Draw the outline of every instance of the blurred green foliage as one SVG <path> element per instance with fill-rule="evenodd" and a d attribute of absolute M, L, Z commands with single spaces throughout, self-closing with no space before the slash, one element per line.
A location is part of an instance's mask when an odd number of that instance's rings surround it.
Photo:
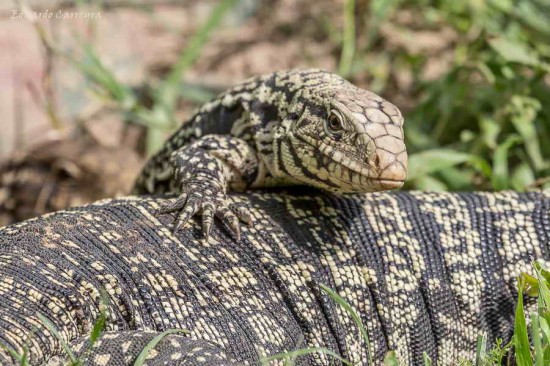
<path fill-rule="evenodd" d="M 550 186 L 550 2 L 543 0 L 473 0 L 461 1 L 399 0 L 373 0 L 366 3 L 367 15 L 357 14 L 355 21 L 365 24 L 356 34 L 368 34 L 362 48 L 356 39 L 354 63 L 349 69 L 350 73 L 373 70 L 371 86 L 383 93 L 389 87 L 390 79 L 387 72 L 376 73 L 381 64 L 388 63 L 384 70 L 408 70 L 412 76 L 413 96 L 418 100 L 405 116 L 405 130 L 410 157 L 410 173 L 408 187 L 427 190 L 472 190 L 476 189 L 499 190 L 508 189 L 525 190 Z M 386 22 L 392 22 L 397 13 L 407 11 L 414 16 L 414 24 L 424 29 L 438 30 L 451 27 L 456 37 L 451 46 L 453 54 L 451 64 L 443 74 L 434 80 L 424 79 L 421 72 L 430 56 L 411 52 L 401 49 L 389 51 L 377 48 L 383 41 L 378 28 Z M 343 38 L 343 50 L 349 49 Z M 416 42 L 413 35 L 409 42 Z"/>

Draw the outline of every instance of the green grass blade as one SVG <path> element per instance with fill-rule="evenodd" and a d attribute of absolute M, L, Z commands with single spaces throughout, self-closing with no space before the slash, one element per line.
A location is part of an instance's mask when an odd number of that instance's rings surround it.
<path fill-rule="evenodd" d="M 130 108 L 133 100 L 135 99 L 130 88 L 119 82 L 113 72 L 106 67 L 90 44 L 85 42 L 83 48 L 86 58 L 89 63 L 88 71 L 94 82 L 98 84 L 114 99 L 126 109 Z"/>
<path fill-rule="evenodd" d="M 19 363 L 19 366 L 26 366 L 30 365 L 29 360 L 29 347 L 27 343 L 26 343 L 23 348 L 23 353 L 21 357 L 21 359 Z"/>
<path fill-rule="evenodd" d="M 367 347 L 368 358 L 369 360 L 369 364 L 374 364 L 373 361 L 372 354 L 370 346 L 370 341 L 367 330 L 360 317 L 351 306 L 347 301 L 330 288 L 320 283 L 320 288 L 326 293 L 351 316 L 354 322 L 358 327 Z"/>
<path fill-rule="evenodd" d="M 3 349 L 8 352 L 11 356 L 13 358 L 19 362 L 21 366 L 21 362 L 23 358 L 23 355 L 19 353 L 15 350 L 9 346 L 1 342 L 0 343 L 0 348 Z"/>
<path fill-rule="evenodd" d="M 432 362 L 430 358 L 426 352 L 423 352 L 423 356 L 424 366 L 432 366 Z"/>
<path fill-rule="evenodd" d="M 339 67 L 339 73 L 345 77 L 350 75 L 352 67 L 355 51 L 355 0 L 345 0 L 344 5 L 344 27 L 342 41 L 342 49 Z"/>
<path fill-rule="evenodd" d="M 51 333 L 59 340 L 68 356 L 70 361 L 72 365 L 78 365 L 80 364 L 78 360 L 66 341 L 63 337 L 58 331 L 55 326 L 50 320 L 40 313 L 37 313 L 37 315 L 40 320 Z"/>
<path fill-rule="evenodd" d="M 102 292 L 102 302 L 100 306 L 100 313 L 92 328 L 89 338 L 88 344 L 85 351 L 81 354 L 81 359 L 85 361 L 91 352 L 93 347 L 101 335 L 101 334 L 105 327 L 107 316 L 107 310 L 109 302 L 109 298 L 106 294 Z"/>
<path fill-rule="evenodd" d="M 533 342 L 534 353 L 535 359 L 535 366 L 544 366 L 544 354 L 542 344 L 542 337 L 539 324 L 539 316 L 536 314 L 531 314 L 531 335 Z"/>
<path fill-rule="evenodd" d="M 510 135 L 506 140 L 495 149 L 493 160 L 493 168 L 492 185 L 495 190 L 501 190 L 509 188 L 510 184 L 509 165 L 509 151 L 513 146 L 522 141 L 518 135 Z"/>
<path fill-rule="evenodd" d="M 158 89 L 154 94 L 154 104 L 151 112 L 145 115 L 152 116 L 155 125 L 160 125 L 160 128 L 150 128 L 147 133 L 146 142 L 147 155 L 151 155 L 160 149 L 165 138 L 163 131 L 169 130 L 173 128 L 176 122 L 173 117 L 178 96 L 181 94 L 180 87 L 181 82 L 184 72 L 195 62 L 214 29 L 219 25 L 225 14 L 228 10 L 235 6 L 238 0 L 222 0 L 212 11 L 208 19 L 191 39 L 188 45 L 181 54 L 167 77 L 161 84 Z"/>
<path fill-rule="evenodd" d="M 148 157 L 152 156 L 155 152 L 159 151 L 162 147 L 166 138 L 164 131 L 166 128 L 164 125 L 161 129 L 149 128 L 146 135 L 145 146 L 146 144 L 146 152 Z"/>
<path fill-rule="evenodd" d="M 518 366 L 533 366 L 530 350 L 530 347 L 525 316 L 523 304 L 523 295 L 524 283 L 520 276 L 518 283 L 518 298 L 515 315 L 514 339 L 515 355 L 516 362 Z"/>
<path fill-rule="evenodd" d="M 21 360 L 19 362 L 19 366 L 26 366 L 30 365 L 29 354 L 29 344 L 31 339 L 34 335 L 36 331 L 36 326 L 34 326 L 31 331 L 27 336 L 25 342 L 23 346 L 23 352 L 21 356 Z"/>
<path fill-rule="evenodd" d="M 512 123 L 518 132 L 522 137 L 527 153 L 531 160 L 532 164 L 537 171 L 541 170 L 547 167 L 547 163 L 542 154 L 536 127 L 535 123 L 538 114 L 541 108 L 541 103 L 539 100 L 523 95 L 514 95 L 511 99 L 510 110 Z"/>
<path fill-rule="evenodd" d="M 225 13 L 235 5 L 238 0 L 222 0 L 214 9 L 205 23 L 191 39 L 189 44 L 181 54 L 176 63 L 171 70 L 167 78 L 161 85 L 156 98 L 156 102 L 161 104 L 171 110 L 174 108 L 180 83 L 184 72 L 191 66 L 198 57 L 202 49 L 208 40 L 212 32 L 220 23 Z"/>
<path fill-rule="evenodd" d="M 544 337 L 545 337 L 545 342 L 546 344 L 550 344 L 550 326 L 548 322 L 545 318 L 541 317 L 539 320 L 539 325 Z"/>
<path fill-rule="evenodd" d="M 94 325 L 90 334 L 89 340 L 90 344 L 89 347 L 91 348 L 99 338 L 105 326 L 106 320 L 106 312 L 105 308 L 102 308 L 100 315 Z"/>
<path fill-rule="evenodd" d="M 133 366 L 141 366 L 143 365 L 151 350 L 163 339 L 167 336 L 172 334 L 179 333 L 189 334 L 189 331 L 182 329 L 170 329 L 160 334 L 155 337 L 145 346 L 136 359 Z"/>
<path fill-rule="evenodd" d="M 476 357 L 475 366 L 483 366 L 485 360 L 487 356 L 487 337 L 485 333 L 479 336 L 478 337 L 477 342 L 476 353 Z"/>
<path fill-rule="evenodd" d="M 203 103 L 207 102 L 211 100 L 218 94 L 223 90 L 219 90 L 215 92 L 211 89 L 208 89 L 202 86 L 185 83 L 181 83 L 179 90 L 180 95 L 187 100 L 196 103 Z"/>
<path fill-rule="evenodd" d="M 313 353 L 323 353 L 329 355 L 334 358 L 346 365 L 352 366 L 352 363 L 343 358 L 331 350 L 323 347 L 313 347 L 311 348 L 306 348 L 278 354 L 270 356 L 260 358 L 260 363 L 263 365 L 275 360 L 286 360 L 299 357 L 305 355 Z"/>

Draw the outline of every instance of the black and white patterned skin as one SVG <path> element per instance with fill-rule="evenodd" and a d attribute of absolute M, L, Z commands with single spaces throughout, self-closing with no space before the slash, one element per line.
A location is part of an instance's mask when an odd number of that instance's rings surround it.
<path fill-rule="evenodd" d="M 261 357 L 304 347 L 326 347 L 358 365 L 367 365 L 368 350 L 355 325 L 342 309 L 319 290 L 319 283 L 333 288 L 352 305 L 368 328 L 372 354 L 378 365 L 388 350 L 395 350 L 403 365 L 423 365 L 422 353 L 426 351 L 436 365 L 452 365 L 474 357 L 477 336 L 485 332 L 491 342 L 498 336 L 508 340 L 512 333 L 517 277 L 522 271 L 532 272 L 531 261 L 538 260 L 548 266 L 550 230 L 550 193 L 377 193 L 354 197 L 307 193 L 304 188 L 285 191 L 256 191 L 247 195 L 229 194 L 230 203 L 246 205 L 256 225 L 243 228 L 241 241 L 214 225 L 209 243 L 203 243 L 201 221 L 191 218 L 188 230 L 173 232 L 174 214 L 155 214 L 165 197 L 133 197 L 111 200 L 52 214 L 0 229 L 0 342 L 20 351 L 28 338 L 32 363 L 61 364 L 60 357 L 64 355 L 59 341 L 40 323 L 37 312 L 48 318 L 80 355 L 99 312 L 103 290 L 109 299 L 107 328 L 98 345 L 87 354 L 86 365 L 131 365 L 145 344 L 166 329 L 187 329 L 191 334 L 173 334 L 164 339 L 153 351 L 146 365 L 183 364 L 229 365 L 256 364 Z M 319 365 L 338 364 L 327 356 L 316 354 L 298 358 L 296 365 Z M 12 365 L 14 361 L 6 351 L 0 348 L 0 365 Z"/>
<path fill-rule="evenodd" d="M 403 137 L 403 117 L 395 106 L 374 93 L 358 88 L 335 74 L 316 69 L 277 72 L 252 78 L 230 89 L 202 107 L 174 133 L 161 150 L 146 165 L 136 183 L 135 193 L 177 193 L 180 197 L 161 206 L 160 212 L 180 212 L 174 229 L 182 228 L 193 215 L 202 215 L 204 234 L 208 237 L 216 216 L 240 237 L 240 222 L 252 223 L 246 207 L 231 205 L 225 196 L 228 190 L 241 191 L 248 188 L 260 188 L 278 186 L 307 185 L 338 193 L 382 191 L 401 187 L 407 175 L 407 155 Z"/>

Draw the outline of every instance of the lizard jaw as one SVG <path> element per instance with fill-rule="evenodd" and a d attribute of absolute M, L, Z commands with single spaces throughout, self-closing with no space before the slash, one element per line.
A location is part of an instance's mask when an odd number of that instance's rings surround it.
<path fill-rule="evenodd" d="M 331 146 L 323 142 L 319 142 L 320 150 L 324 156 L 323 162 L 327 163 L 331 161 L 340 164 L 351 172 L 358 174 L 371 180 L 380 182 L 381 184 L 385 186 L 398 188 L 403 185 L 406 175 L 406 169 L 397 165 L 402 165 L 397 157 L 402 154 L 396 154 L 394 162 L 380 169 L 380 167 L 374 164 L 374 165 L 364 162 L 360 162 L 353 158 L 347 157 L 340 151 L 336 150 Z M 389 173 L 384 173 L 389 169 Z M 395 188 L 387 188 L 391 190 Z"/>
<path fill-rule="evenodd" d="M 296 150 L 299 145 L 313 147 L 317 152 L 315 153 L 322 155 L 321 161 L 322 165 L 320 166 L 308 164 L 310 173 L 318 178 L 319 182 L 311 178 L 306 179 L 304 182 L 335 193 L 361 193 L 390 190 L 399 188 L 403 185 L 406 175 L 406 169 L 400 158 L 400 154 L 406 154 L 405 150 L 404 152 L 395 155 L 394 163 L 383 166 L 381 170 L 377 164 L 370 164 L 365 160 L 359 160 L 349 156 L 330 145 L 322 141 L 316 140 L 309 136 L 303 136 L 293 141 L 289 138 L 287 142 L 294 142 L 293 146 Z M 389 161 L 387 159 L 379 159 L 377 163 Z M 301 182 L 305 177 L 294 177 Z M 311 150 L 308 155 L 314 154 Z M 316 161 L 312 157 L 310 161 Z M 301 143 L 296 144 L 299 140 Z"/>

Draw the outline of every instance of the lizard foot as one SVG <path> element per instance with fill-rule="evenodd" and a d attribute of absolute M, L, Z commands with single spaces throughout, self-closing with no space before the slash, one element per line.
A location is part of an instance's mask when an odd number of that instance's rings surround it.
<path fill-rule="evenodd" d="M 228 204 L 225 194 L 220 193 L 216 195 L 204 194 L 195 191 L 191 192 L 185 192 L 175 199 L 162 205 L 159 210 L 159 213 L 167 213 L 179 211 L 178 219 L 174 228 L 174 232 L 180 230 L 195 214 L 202 213 L 202 226 L 205 239 L 208 242 L 215 216 L 224 223 L 236 237 L 239 241 L 241 236 L 240 221 L 250 225 L 252 221 L 252 217 L 244 206 L 237 204 Z"/>

